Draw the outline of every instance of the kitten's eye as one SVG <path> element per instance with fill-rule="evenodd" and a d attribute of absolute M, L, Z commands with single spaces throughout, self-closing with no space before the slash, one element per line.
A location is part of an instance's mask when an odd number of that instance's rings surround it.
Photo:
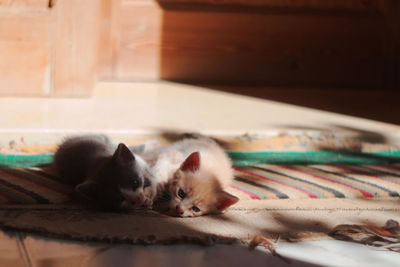
<path fill-rule="evenodd" d="M 196 206 L 192 206 L 192 208 L 191 209 L 195 212 L 200 212 L 200 209 Z"/>
<path fill-rule="evenodd" d="M 185 199 L 186 194 L 185 193 L 182 189 L 179 189 L 178 192 L 178 196 L 183 199 L 184 197 Z"/>
<path fill-rule="evenodd" d="M 139 186 L 139 181 L 136 179 L 135 178 L 132 182 L 132 187 L 134 190 L 138 188 Z"/>

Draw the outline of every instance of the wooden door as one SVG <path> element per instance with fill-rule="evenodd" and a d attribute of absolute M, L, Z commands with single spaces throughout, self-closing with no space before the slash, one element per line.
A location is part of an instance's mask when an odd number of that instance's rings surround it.
<path fill-rule="evenodd" d="M 97 65 L 99 34 L 100 2 L 96 0 L 88 0 L 82 1 L 74 0 L 0 0 L 0 95 L 25 96 L 89 96 L 93 88 L 97 72 Z"/>
<path fill-rule="evenodd" d="M 103 0 L 106 16 L 111 18 L 102 30 L 102 47 L 100 57 L 100 75 L 105 79 L 130 81 L 141 80 L 157 80 L 161 79 L 192 83 L 302 87 L 327 87 L 388 89 L 400 87 L 399 76 L 399 31 L 400 5 L 398 1 L 388 0 L 299 0 L 295 1 L 277 0 L 114 0 Z"/>

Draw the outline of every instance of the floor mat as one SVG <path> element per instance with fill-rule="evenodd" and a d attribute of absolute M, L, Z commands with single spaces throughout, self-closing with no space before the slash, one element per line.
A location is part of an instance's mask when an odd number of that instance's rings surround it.
<path fill-rule="evenodd" d="M 399 202 L 392 199 L 335 199 L 305 199 L 301 200 L 289 199 L 249 201 L 241 201 L 222 215 L 213 215 L 190 218 L 181 218 L 165 216 L 151 211 L 135 211 L 124 213 L 118 213 L 102 212 L 76 206 L 43 204 L 37 205 L 6 205 L 0 206 L 0 228 L 4 230 L 22 231 L 39 234 L 44 236 L 86 241 L 99 241 L 115 243 L 150 244 L 194 243 L 205 245 L 240 242 L 250 243 L 256 237 L 262 236 L 272 241 L 291 241 L 325 239 L 330 238 L 329 234 L 338 224 L 357 224 L 382 225 L 389 219 L 400 220 Z"/>
<path fill-rule="evenodd" d="M 240 166 L 235 167 L 235 178 L 233 184 L 228 191 L 237 196 L 242 200 L 279 199 L 331 198 L 376 198 L 399 197 L 400 193 L 400 164 L 387 164 L 385 165 L 274 165 Z M 73 190 L 70 186 L 63 184 L 50 168 L 34 168 L 0 168 L 0 204 L 52 204 L 69 203 L 73 198 Z"/>
<path fill-rule="evenodd" d="M 265 165 L 241 167 L 235 167 L 236 175 L 233 185 L 234 193 L 242 199 L 293 199 L 316 198 L 375 198 L 398 197 L 400 193 L 400 165 L 396 164 L 388 164 L 386 165 Z"/>
<path fill-rule="evenodd" d="M 165 216 L 152 211 L 139 210 L 122 213 L 110 213 L 97 211 L 80 205 L 72 204 L 73 189 L 60 182 L 57 176 L 48 168 L 0 168 L 0 227 L 4 229 L 21 230 L 51 236 L 81 240 L 136 243 L 134 244 L 163 244 L 187 242 L 205 244 L 239 242 L 249 242 L 253 237 L 261 235 L 274 239 L 279 238 L 291 240 L 313 236 L 321 236 L 328 238 L 327 234 L 338 224 L 374 224 L 381 225 L 390 219 L 400 220 L 399 198 L 400 186 L 400 165 L 396 164 L 382 165 L 274 165 L 242 166 L 235 167 L 235 180 L 229 191 L 239 197 L 240 201 L 229 209 L 225 214 L 192 218 L 178 218 Z"/>

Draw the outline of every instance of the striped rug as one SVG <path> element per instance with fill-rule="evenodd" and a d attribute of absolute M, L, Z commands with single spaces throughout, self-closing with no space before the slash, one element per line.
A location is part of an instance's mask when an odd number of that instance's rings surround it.
<path fill-rule="evenodd" d="M 268 165 L 241 167 L 235 167 L 236 172 L 236 176 L 230 192 L 238 196 L 242 199 L 285 199 L 290 198 L 294 199 L 313 198 L 379 198 L 396 197 L 400 196 L 400 164 L 391 164 L 389 165 Z"/>
<path fill-rule="evenodd" d="M 40 204 L 63 203 L 69 203 L 73 198 L 73 189 L 69 186 L 63 183 L 55 176 L 51 174 L 51 171 L 39 168 L 0 168 L 0 203 L 5 204 L 5 203 L 12 204 Z"/>
<path fill-rule="evenodd" d="M 238 196 L 242 199 L 293 199 L 316 198 L 377 198 L 400 197 L 400 164 L 391 164 L 389 165 L 264 165 L 241 167 L 235 167 L 235 179 L 230 192 Z"/>
<path fill-rule="evenodd" d="M 239 166 L 235 167 L 235 178 L 233 184 L 228 190 L 242 200 L 279 199 L 331 198 L 377 198 L 400 197 L 400 164 L 387 164 L 385 165 L 273 165 Z M 67 203 L 73 201 L 73 189 L 63 183 L 48 170 L 34 167 L 32 168 L 0 168 L 0 204 L 34 204 Z"/>

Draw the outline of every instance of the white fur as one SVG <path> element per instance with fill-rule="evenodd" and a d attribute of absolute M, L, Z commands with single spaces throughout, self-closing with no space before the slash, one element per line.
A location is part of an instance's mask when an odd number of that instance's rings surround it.
<path fill-rule="evenodd" d="M 163 183 L 167 182 L 172 177 L 174 173 L 191 153 L 196 152 L 200 152 L 200 171 L 199 176 L 203 177 L 207 176 L 211 173 L 218 179 L 222 187 L 225 188 L 231 184 L 233 176 L 233 172 L 230 160 L 223 150 L 216 144 L 213 141 L 201 139 L 185 139 L 169 146 L 148 151 L 142 155 L 144 159 L 150 162 L 153 162 L 152 167 L 153 172 L 158 182 Z M 201 175 L 203 173 L 206 175 Z"/>

